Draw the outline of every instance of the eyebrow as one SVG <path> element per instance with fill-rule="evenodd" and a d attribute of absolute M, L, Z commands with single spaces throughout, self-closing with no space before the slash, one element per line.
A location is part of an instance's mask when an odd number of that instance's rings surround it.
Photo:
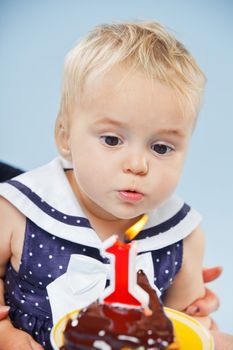
<path fill-rule="evenodd" d="M 120 127 L 124 127 L 127 123 L 123 122 L 125 121 L 120 121 L 106 117 L 99 119 L 92 124 L 96 125 L 103 124 L 108 125 L 112 125 Z M 163 134 L 170 135 L 178 137 L 183 137 L 185 136 L 184 132 L 180 129 L 170 129 L 166 128 L 162 129 L 163 128 L 156 130 L 156 134 Z"/>
<path fill-rule="evenodd" d="M 119 126 L 124 126 L 125 124 L 124 122 L 113 119 L 107 118 L 101 118 L 94 122 L 94 124 L 98 125 L 99 124 L 109 124 Z"/>
<path fill-rule="evenodd" d="M 180 129 L 160 129 L 156 132 L 159 134 L 167 134 L 177 136 L 183 136 L 181 137 L 185 136 L 184 132 Z"/>

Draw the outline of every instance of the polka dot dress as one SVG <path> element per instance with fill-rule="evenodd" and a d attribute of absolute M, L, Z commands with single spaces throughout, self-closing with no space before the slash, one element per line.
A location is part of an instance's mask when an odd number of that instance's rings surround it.
<path fill-rule="evenodd" d="M 49 336 L 52 326 L 52 318 L 48 295 L 46 289 L 47 285 L 66 272 L 67 267 L 71 254 L 84 254 L 95 258 L 100 261 L 105 262 L 99 253 L 98 249 L 71 242 L 52 235 L 43 230 L 27 218 L 24 247 L 19 272 L 17 273 L 9 263 L 5 279 L 5 299 L 7 304 L 10 305 L 10 318 L 15 326 L 28 332 L 42 345 L 47 349 L 52 349 L 50 345 Z"/>
<path fill-rule="evenodd" d="M 48 350 L 52 349 L 49 340 L 49 336 L 52 326 L 52 318 L 49 300 L 46 290 L 46 286 L 61 275 L 66 272 L 67 267 L 69 260 L 71 254 L 84 254 L 93 257 L 102 262 L 106 262 L 101 256 L 97 249 L 68 241 L 52 235 L 43 230 L 27 218 L 24 247 L 20 268 L 18 274 L 9 263 L 5 281 L 6 281 L 5 294 L 6 303 L 11 306 L 10 313 L 10 317 L 15 326 L 28 332 L 41 344 Z M 153 261 L 155 274 L 154 279 L 155 283 L 162 293 L 169 287 L 173 280 L 181 265 L 182 253 L 182 242 L 152 252 Z"/>
<path fill-rule="evenodd" d="M 98 247 L 100 247 L 100 240 L 85 217 L 70 188 L 64 173 L 64 163 L 59 157 L 43 167 L 19 176 L 12 180 L 0 185 L 0 194 L 19 209 L 26 217 L 26 225 L 24 245 L 19 272 L 15 271 L 9 262 L 5 278 L 5 299 L 10 308 L 10 318 L 15 326 L 26 331 L 47 350 L 52 350 L 49 339 L 52 326 L 52 316 L 50 304 L 46 288 L 48 285 L 66 272 L 71 254 L 81 254 L 89 256 L 104 263 L 109 262 L 100 255 Z M 183 251 L 183 239 L 200 223 L 200 215 L 182 201 L 172 199 L 149 215 L 151 223 L 148 227 L 140 232 L 136 238 L 139 247 L 144 247 L 138 251 L 140 255 L 149 254 L 151 258 L 152 270 L 151 274 L 157 289 L 163 294 L 172 283 L 177 273 L 181 267 Z M 156 246 L 159 242 L 163 241 L 163 237 L 167 237 L 162 246 Z"/>

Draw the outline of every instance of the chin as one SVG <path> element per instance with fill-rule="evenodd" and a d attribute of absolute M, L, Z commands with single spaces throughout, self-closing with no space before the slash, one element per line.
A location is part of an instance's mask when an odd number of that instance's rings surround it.
<path fill-rule="evenodd" d="M 124 205 L 119 205 L 109 204 L 104 203 L 104 205 L 99 203 L 99 208 L 104 211 L 103 212 L 104 216 L 108 218 L 123 220 L 128 220 L 136 218 L 147 213 L 149 209 L 144 207 L 140 206 L 140 208 L 136 206 L 129 203 L 124 203 Z"/>
<path fill-rule="evenodd" d="M 141 211 L 143 210 L 138 211 L 126 210 L 124 211 L 120 211 L 114 214 L 113 214 L 116 218 L 124 220 L 127 220 L 136 218 L 146 213 L 148 211 Z"/>

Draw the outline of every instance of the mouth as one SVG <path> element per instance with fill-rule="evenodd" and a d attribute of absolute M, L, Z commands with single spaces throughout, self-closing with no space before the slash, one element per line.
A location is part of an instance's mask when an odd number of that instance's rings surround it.
<path fill-rule="evenodd" d="M 121 198 L 127 201 L 136 202 L 142 200 L 144 196 L 145 195 L 137 191 L 127 190 L 121 190 L 118 192 Z"/>

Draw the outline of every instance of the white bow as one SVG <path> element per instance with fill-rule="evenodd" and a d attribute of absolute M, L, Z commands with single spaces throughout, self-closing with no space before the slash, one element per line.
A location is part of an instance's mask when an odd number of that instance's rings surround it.
<path fill-rule="evenodd" d="M 105 288 L 106 280 L 110 278 L 110 264 L 105 264 L 95 259 L 84 255 L 74 254 L 71 255 L 67 270 L 67 272 L 59 277 L 47 286 L 47 290 L 50 302 L 54 324 L 62 317 L 66 314 L 78 309 L 84 308 L 99 298 L 102 294 Z M 156 291 L 159 296 L 161 294 L 154 284 L 154 272 L 152 259 L 150 253 L 147 253 L 136 256 L 136 267 L 137 271 L 141 269 L 145 272 L 151 285 Z"/>

